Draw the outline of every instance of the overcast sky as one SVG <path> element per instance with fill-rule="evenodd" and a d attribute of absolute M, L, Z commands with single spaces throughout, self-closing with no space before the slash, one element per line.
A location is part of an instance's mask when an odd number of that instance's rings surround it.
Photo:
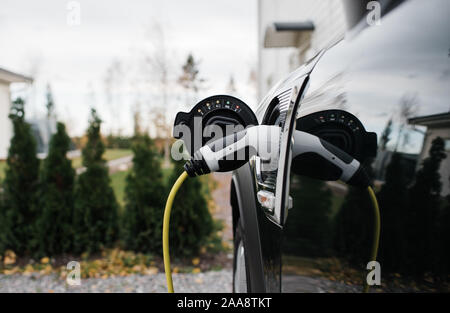
<path fill-rule="evenodd" d="M 239 1 L 199 0 L 182 1 L 168 0 L 114 0 L 80 0 L 80 25 L 69 25 L 67 21 L 70 10 L 66 7 L 70 1 L 58 0 L 27 1 L 23 0 L 0 0 L 0 67 L 35 77 L 35 83 L 28 95 L 29 105 L 27 115 L 31 118 L 45 114 L 45 85 L 50 82 L 53 91 L 58 117 L 67 123 L 72 136 L 84 133 L 90 105 L 95 105 L 105 121 L 107 130 L 113 128 L 118 122 L 124 131 L 132 131 L 131 118 L 133 105 L 140 100 L 144 114 L 158 103 L 157 88 L 149 88 L 155 103 L 150 103 L 148 96 L 139 98 L 138 94 L 146 91 L 134 89 L 134 83 L 138 80 L 139 62 L 146 53 L 150 54 L 158 37 L 154 30 L 155 23 L 161 25 L 167 44 L 167 54 L 171 60 L 169 78 L 174 82 L 181 71 L 181 66 L 190 51 L 200 61 L 200 75 L 208 81 L 196 97 L 200 99 L 215 93 L 226 93 L 230 75 L 234 75 L 238 95 L 253 106 L 255 102 L 254 95 L 248 82 L 250 70 L 257 65 L 257 7 L 256 0 Z M 106 104 L 104 81 L 107 69 L 114 60 L 120 60 L 124 69 L 124 80 L 118 100 L 121 104 L 114 114 L 120 117 L 115 119 Z M 173 116 L 178 107 L 184 107 L 185 97 L 180 96 L 180 90 L 174 90 L 167 115 Z"/>

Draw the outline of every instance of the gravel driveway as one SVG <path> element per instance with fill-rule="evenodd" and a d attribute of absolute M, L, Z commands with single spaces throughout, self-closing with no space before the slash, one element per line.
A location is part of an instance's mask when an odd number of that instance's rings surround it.
<path fill-rule="evenodd" d="M 160 273 L 153 275 L 138 275 L 138 274 L 121 277 L 108 278 L 104 279 L 96 278 L 82 279 L 80 286 L 68 286 L 65 281 L 54 275 L 44 275 L 34 274 L 27 276 L 18 274 L 10 275 L 0 275 L 0 293 L 11 292 L 30 292 L 34 293 L 45 292 L 55 293 L 66 292 L 134 292 L 142 293 L 166 292 L 166 282 L 164 273 Z M 195 274 L 173 274 L 173 280 L 175 292 L 201 293 L 202 292 L 232 292 L 232 274 L 230 270 L 222 270 Z"/>
<path fill-rule="evenodd" d="M 162 292 L 167 292 L 164 272 L 153 275 L 141 275 L 137 274 L 121 277 L 112 277 L 104 279 L 97 278 L 81 279 L 81 286 L 70 286 L 62 279 L 55 275 L 47 275 L 33 274 L 28 276 L 19 274 L 9 275 L 0 275 L 0 293 L 18 292 L 43 293 L 75 293 L 96 292 L 100 293 L 111 292 L 149 293 Z M 228 270 L 212 271 L 195 274 L 173 274 L 173 279 L 175 292 L 199 293 L 210 292 L 215 293 L 232 292 L 232 271 Z M 360 292 L 362 287 L 354 286 L 348 286 L 344 284 L 333 282 L 323 278 L 314 278 L 303 276 L 283 276 L 283 292 L 317 293 L 328 292 Z"/>

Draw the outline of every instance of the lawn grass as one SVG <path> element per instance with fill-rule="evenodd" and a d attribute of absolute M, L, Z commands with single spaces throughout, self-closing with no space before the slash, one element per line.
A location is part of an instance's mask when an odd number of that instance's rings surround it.
<path fill-rule="evenodd" d="M 131 155 L 133 154 L 132 150 L 128 149 L 108 149 L 106 151 L 105 150 L 104 159 L 108 161 L 120 158 Z"/>
<path fill-rule="evenodd" d="M 345 199 L 345 196 L 333 193 L 332 196 L 331 201 L 332 199 L 331 211 L 330 218 L 333 219 L 339 211 Z"/>
<path fill-rule="evenodd" d="M 118 159 L 127 156 L 132 155 L 132 150 L 126 149 L 107 149 L 102 157 L 107 161 Z M 78 168 L 82 167 L 82 158 L 81 156 L 72 159 L 72 165 L 74 168 Z"/>
<path fill-rule="evenodd" d="M 2 160 L 1 162 L 0 160 L 0 182 L 2 182 L 5 176 L 6 169 L 6 165 L 7 165 L 6 161 Z"/>
<path fill-rule="evenodd" d="M 126 178 L 130 171 L 128 170 L 126 171 L 122 171 L 116 172 L 110 175 L 111 182 L 111 186 L 113 189 L 117 200 L 120 206 L 121 210 L 124 208 L 125 202 L 125 192 Z"/>

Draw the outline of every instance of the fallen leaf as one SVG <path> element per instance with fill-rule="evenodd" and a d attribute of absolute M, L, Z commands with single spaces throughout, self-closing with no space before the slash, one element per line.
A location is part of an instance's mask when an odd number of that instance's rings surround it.
<path fill-rule="evenodd" d="M 158 273 L 158 268 L 154 267 L 149 267 L 143 272 L 148 275 L 153 275 Z M 174 273 L 175 271 L 175 267 L 173 271 Z"/>
<path fill-rule="evenodd" d="M 4 263 L 6 265 L 10 265 L 15 263 L 16 261 L 16 255 L 12 250 L 8 250 L 5 252 Z"/>
<path fill-rule="evenodd" d="M 50 261 L 48 257 L 42 257 L 40 262 L 43 264 L 46 264 L 50 262 L 48 261 Z"/>
<path fill-rule="evenodd" d="M 4 270 L 4 274 L 6 275 L 10 275 L 15 274 L 19 272 L 19 268 L 17 266 L 9 270 L 7 269 Z"/>
<path fill-rule="evenodd" d="M 30 275 L 34 270 L 33 266 L 29 264 L 25 267 L 24 272 L 25 275 Z"/>
<path fill-rule="evenodd" d="M 43 270 L 45 274 L 50 274 L 52 272 L 52 268 L 51 265 L 47 265 L 44 269 L 45 270 Z"/>
<path fill-rule="evenodd" d="M 137 265 L 133 266 L 132 270 L 136 272 L 142 271 L 141 270 L 141 266 L 140 265 Z"/>

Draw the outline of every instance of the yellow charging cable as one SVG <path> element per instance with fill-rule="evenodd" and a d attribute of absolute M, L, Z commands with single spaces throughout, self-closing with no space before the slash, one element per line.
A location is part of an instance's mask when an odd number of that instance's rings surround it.
<path fill-rule="evenodd" d="M 380 211 L 377 199 L 373 190 L 371 186 L 370 185 L 367 189 L 369 196 L 371 200 L 374 211 L 374 235 L 373 239 L 372 252 L 370 261 L 376 261 L 377 257 L 379 243 L 380 233 L 380 223 L 381 225 L 380 216 Z M 367 293 L 369 289 L 369 286 L 366 280 L 363 292 Z"/>
<path fill-rule="evenodd" d="M 170 264 L 169 243 L 169 227 L 171 210 L 174 199 L 178 190 L 188 176 L 187 172 L 183 170 L 183 172 L 176 181 L 171 190 L 167 199 L 165 207 L 163 223 L 163 255 L 166 278 L 168 290 L 169 294 L 174 292 L 172 278 L 171 268 Z"/>

